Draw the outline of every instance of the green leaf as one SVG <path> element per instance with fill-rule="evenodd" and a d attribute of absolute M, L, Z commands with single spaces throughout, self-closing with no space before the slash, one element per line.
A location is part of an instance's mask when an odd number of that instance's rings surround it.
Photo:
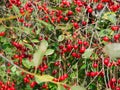
<path fill-rule="evenodd" d="M 82 57 L 85 58 L 90 58 L 91 54 L 92 56 L 93 50 L 94 49 L 89 48 L 85 50 L 84 54 L 82 54 Z"/>
<path fill-rule="evenodd" d="M 64 40 L 65 36 L 63 35 L 59 35 L 58 40 L 58 42 L 60 42 Z"/>
<path fill-rule="evenodd" d="M 105 36 L 109 36 L 111 32 L 111 30 L 109 29 L 102 29 L 99 33 L 100 38 L 101 37 Z"/>
<path fill-rule="evenodd" d="M 36 20 L 41 24 L 46 26 L 46 27 L 49 31 L 54 30 L 54 26 L 42 20 Z"/>
<path fill-rule="evenodd" d="M 30 33 L 32 30 L 32 28 L 22 27 L 22 29 L 18 27 L 12 27 L 15 29 L 21 31 L 19 32 L 23 32 L 27 34 L 31 34 Z"/>
<path fill-rule="evenodd" d="M 41 30 L 39 28 L 37 31 L 36 29 L 36 34 L 39 34 Z"/>
<path fill-rule="evenodd" d="M 112 23 L 115 24 L 117 20 L 116 18 L 116 14 L 113 12 L 108 12 L 104 13 L 104 14 L 102 18 L 108 20 Z"/>
<path fill-rule="evenodd" d="M 14 5 L 12 5 L 12 8 L 15 13 L 15 14 L 19 14 L 20 16 L 20 12 L 18 7 Z"/>
<path fill-rule="evenodd" d="M 48 82 L 53 80 L 55 78 L 49 75 L 45 75 L 39 76 L 40 75 L 35 75 L 36 79 L 40 80 L 37 82 Z"/>
<path fill-rule="evenodd" d="M 34 66 L 38 67 L 39 65 L 42 61 L 43 56 L 44 56 L 48 46 L 48 42 L 46 40 L 42 40 L 38 50 L 34 53 L 33 58 Z"/>
<path fill-rule="evenodd" d="M 66 90 L 62 85 L 58 85 L 58 86 L 57 90 Z"/>
<path fill-rule="evenodd" d="M 16 72 L 17 68 L 16 70 L 16 66 L 13 66 L 11 69 L 12 72 Z"/>
<path fill-rule="evenodd" d="M 45 55 L 50 55 L 54 53 L 54 50 L 52 49 L 47 49 L 45 53 Z"/>
<path fill-rule="evenodd" d="M 44 81 L 40 81 L 38 77 L 35 76 L 35 81 L 39 84 L 43 82 Z"/>
<path fill-rule="evenodd" d="M 38 39 L 34 39 L 32 40 L 30 41 L 36 43 L 40 42 Z"/>
<path fill-rule="evenodd" d="M 85 69 L 87 65 L 85 64 L 83 64 L 80 69 Z"/>
<path fill-rule="evenodd" d="M 103 49 L 103 50 L 105 53 L 106 54 L 110 57 L 113 58 L 120 58 L 120 43 L 114 43 L 110 44 L 107 44 Z"/>
<path fill-rule="evenodd" d="M 33 62 L 26 59 L 24 60 L 22 60 L 22 64 L 27 68 L 29 69 L 33 66 L 34 66 Z"/>
<path fill-rule="evenodd" d="M 57 29 L 64 30 L 69 30 L 74 26 L 71 24 L 66 24 L 68 25 L 64 24 L 63 25 L 59 25 L 55 28 Z"/>
<path fill-rule="evenodd" d="M 84 87 L 80 86 L 73 86 L 72 85 L 71 90 L 86 90 Z"/>
<path fill-rule="evenodd" d="M 33 49 L 32 45 L 28 44 L 25 44 L 25 46 L 31 50 L 33 50 Z"/>
<path fill-rule="evenodd" d="M 27 33 L 25 34 L 30 34 L 30 33 L 32 30 L 32 28 L 24 27 L 23 28 L 23 32 Z"/>
<path fill-rule="evenodd" d="M 0 26 L 0 32 L 4 32 L 6 30 L 4 26 Z"/>

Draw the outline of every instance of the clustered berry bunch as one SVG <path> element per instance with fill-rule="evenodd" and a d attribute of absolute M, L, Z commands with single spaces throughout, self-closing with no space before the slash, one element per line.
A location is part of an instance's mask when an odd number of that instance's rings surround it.
<path fill-rule="evenodd" d="M 119 43 L 120 43 L 120 0 L 4 0 L 0 2 L 0 65 L 0 90 L 99 90 L 120 90 L 120 75 L 119 71 L 120 65 L 120 55 L 119 51 L 120 47 Z M 110 44 L 114 46 L 112 47 L 106 46 Z"/>

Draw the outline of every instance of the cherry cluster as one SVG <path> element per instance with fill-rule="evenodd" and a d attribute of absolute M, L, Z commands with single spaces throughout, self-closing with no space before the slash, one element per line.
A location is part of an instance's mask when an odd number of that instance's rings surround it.
<path fill-rule="evenodd" d="M 10 81 L 5 82 L 7 83 L 0 81 L 0 90 L 16 90 L 15 87 L 15 83 Z"/>

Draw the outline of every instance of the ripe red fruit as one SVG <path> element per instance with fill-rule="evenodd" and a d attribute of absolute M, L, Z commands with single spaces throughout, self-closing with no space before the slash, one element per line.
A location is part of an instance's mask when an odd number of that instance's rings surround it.
<path fill-rule="evenodd" d="M 43 67 L 45 69 L 49 68 L 47 67 L 49 66 L 45 64 Z"/>
<path fill-rule="evenodd" d="M 119 38 L 119 34 L 115 34 L 117 35 L 114 35 L 114 40 L 118 40 Z"/>
<path fill-rule="evenodd" d="M 95 68 L 99 67 L 98 66 L 98 64 L 97 63 L 93 63 L 92 67 L 93 66 Z"/>
<path fill-rule="evenodd" d="M 86 41 L 83 42 L 84 46 L 89 46 L 89 43 Z"/>
<path fill-rule="evenodd" d="M 103 40 L 107 42 L 108 40 L 109 42 L 109 39 L 106 35 L 105 37 L 104 35 Z"/>
<path fill-rule="evenodd" d="M 114 83 L 117 81 L 116 78 L 112 78 L 111 81 Z"/>
<path fill-rule="evenodd" d="M 68 16 L 73 15 L 73 13 L 70 9 L 67 14 Z"/>
<path fill-rule="evenodd" d="M 115 90 L 120 90 L 120 87 L 118 85 Z"/>
<path fill-rule="evenodd" d="M 98 9 L 96 10 L 102 10 L 103 8 L 103 4 L 101 3 L 99 3 L 96 8 Z"/>
<path fill-rule="evenodd" d="M 19 55 L 15 54 L 13 57 L 16 59 L 19 58 Z"/>
<path fill-rule="evenodd" d="M 78 13 L 79 11 L 80 13 L 81 9 L 80 7 L 76 7 L 75 9 Z"/>
<path fill-rule="evenodd" d="M 30 87 L 33 88 L 35 87 L 36 83 L 37 82 L 32 82 L 31 84 L 30 82 Z"/>
<path fill-rule="evenodd" d="M 68 74 L 64 74 L 63 76 L 65 79 L 68 78 Z"/>
<path fill-rule="evenodd" d="M 72 45 L 70 44 L 68 44 L 67 47 L 68 50 L 71 50 L 72 49 Z"/>
<path fill-rule="evenodd" d="M 78 49 L 78 45 L 74 45 L 73 47 L 74 49 Z"/>
<path fill-rule="evenodd" d="M 111 28 L 114 32 L 115 31 L 119 30 L 119 26 L 111 26 Z"/>
<path fill-rule="evenodd" d="M 68 17 L 64 17 L 64 20 L 67 21 L 68 21 Z"/>
<path fill-rule="evenodd" d="M 54 78 L 53 81 L 58 82 L 59 80 L 60 79 Z"/>
<path fill-rule="evenodd" d="M 57 70 L 53 70 L 52 75 L 58 74 L 57 73 L 58 71 Z"/>
<path fill-rule="evenodd" d="M 64 48 L 62 49 L 64 53 L 67 52 L 67 48 Z"/>
<path fill-rule="evenodd" d="M 61 81 L 65 80 L 65 77 L 64 76 L 60 76 L 59 79 L 59 81 Z"/>
<path fill-rule="evenodd" d="M 107 65 L 109 64 L 109 60 L 111 60 L 109 58 L 105 58 L 104 60 L 104 64 Z"/>
<path fill-rule="evenodd" d="M 31 81 L 29 79 L 25 77 L 24 79 L 24 83 L 29 83 Z"/>
<path fill-rule="evenodd" d="M 55 66 L 59 66 L 60 65 L 60 61 L 56 61 L 54 64 Z"/>
<path fill-rule="evenodd" d="M 66 2 L 68 1 L 64 0 L 62 2 L 63 5 L 66 5 L 68 3 Z"/>
<path fill-rule="evenodd" d="M 120 59 L 117 60 L 117 65 L 120 65 Z"/>
<path fill-rule="evenodd" d="M 45 70 L 42 66 L 40 69 L 41 72 L 44 72 Z"/>
<path fill-rule="evenodd" d="M 81 45 L 82 45 L 83 41 L 82 43 L 82 40 L 78 40 L 78 44 Z"/>
<path fill-rule="evenodd" d="M 93 11 L 93 9 L 91 8 L 89 8 L 87 9 L 88 13 L 92 13 Z"/>
<path fill-rule="evenodd" d="M 79 51 L 80 53 L 84 53 L 86 49 L 84 46 L 82 46 Z"/>
<path fill-rule="evenodd" d="M 77 57 L 77 53 L 73 52 L 72 55 L 73 57 Z"/>
<path fill-rule="evenodd" d="M 5 36 L 5 32 L 0 32 L 0 36 Z"/>
<path fill-rule="evenodd" d="M 96 72 L 90 72 L 90 76 L 93 77 L 97 76 L 96 75 Z"/>
<path fill-rule="evenodd" d="M 84 5 L 83 4 L 80 0 L 77 0 L 76 4 L 80 7 Z"/>
<path fill-rule="evenodd" d="M 84 26 L 88 23 L 86 21 L 82 21 L 82 25 Z"/>
<path fill-rule="evenodd" d="M 77 30 L 79 28 L 79 24 L 76 22 L 74 22 L 73 25 Z"/>
<path fill-rule="evenodd" d="M 47 84 L 44 84 L 43 83 L 42 88 L 46 89 L 48 86 Z"/>

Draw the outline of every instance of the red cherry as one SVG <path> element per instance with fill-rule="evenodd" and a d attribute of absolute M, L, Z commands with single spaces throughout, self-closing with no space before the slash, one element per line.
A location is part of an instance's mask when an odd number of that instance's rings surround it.
<path fill-rule="evenodd" d="M 71 50 L 72 49 L 72 45 L 70 44 L 68 44 L 67 47 L 68 50 Z"/>
<path fill-rule="evenodd" d="M 100 2 L 97 6 L 97 10 L 102 10 L 103 8 L 103 4 L 101 3 Z"/>
<path fill-rule="evenodd" d="M 43 83 L 42 88 L 46 89 L 48 86 L 47 84 L 44 84 Z"/>
<path fill-rule="evenodd" d="M 96 72 L 91 72 L 90 75 L 91 77 L 95 77 L 96 76 Z"/>
<path fill-rule="evenodd" d="M 90 76 L 90 73 L 92 72 L 87 72 L 86 75 L 89 76 Z"/>
<path fill-rule="evenodd" d="M 83 43 L 82 40 L 78 40 L 78 44 L 81 45 Z"/>
<path fill-rule="evenodd" d="M 78 13 L 79 11 L 80 13 L 81 9 L 80 7 L 76 7 L 75 9 Z"/>
<path fill-rule="evenodd" d="M 82 21 L 82 25 L 84 26 L 88 23 L 86 21 Z"/>
<path fill-rule="evenodd" d="M 105 58 L 104 60 L 104 64 L 107 65 L 109 64 L 109 60 L 111 60 L 109 58 Z"/>
<path fill-rule="evenodd" d="M 92 8 L 88 8 L 87 12 L 88 10 L 88 13 L 92 13 L 93 11 L 93 9 Z"/>
<path fill-rule="evenodd" d="M 64 74 L 63 76 L 64 78 L 68 78 L 68 74 Z"/>
<path fill-rule="evenodd" d="M 77 53 L 73 52 L 72 55 L 73 57 L 77 57 Z"/>
<path fill-rule="evenodd" d="M 31 84 L 30 82 L 30 87 L 33 88 L 35 87 L 36 83 L 37 82 L 32 82 Z"/>
<path fill-rule="evenodd" d="M 57 74 L 58 71 L 57 70 L 53 70 L 52 74 L 54 75 Z"/>
<path fill-rule="evenodd" d="M 117 31 L 119 28 L 119 26 L 111 26 L 111 28 L 113 31 Z"/>
<path fill-rule="evenodd" d="M 112 78 L 111 81 L 114 83 L 117 81 L 116 78 Z"/>
<path fill-rule="evenodd" d="M 80 7 L 84 5 L 83 4 L 80 0 L 77 0 L 76 4 Z"/>
<path fill-rule="evenodd" d="M 73 25 L 77 30 L 79 28 L 79 24 L 76 22 L 74 22 Z"/>
<path fill-rule="evenodd" d="M 82 46 L 79 52 L 82 53 L 84 53 L 86 49 L 84 46 Z"/>
<path fill-rule="evenodd" d="M 29 83 L 31 81 L 29 79 L 25 77 L 24 79 L 24 83 Z"/>
<path fill-rule="evenodd" d="M 78 45 L 74 45 L 73 47 L 74 49 L 78 49 Z"/>
<path fill-rule="evenodd" d="M 117 65 L 120 65 L 120 59 L 117 60 Z"/>
<path fill-rule="evenodd" d="M 86 41 L 83 42 L 84 46 L 89 46 L 89 43 Z"/>
<path fill-rule="evenodd" d="M 106 36 L 104 36 L 103 39 L 105 42 L 109 41 L 109 38 Z"/>
<path fill-rule="evenodd" d="M 46 69 L 49 67 L 46 65 L 45 64 L 43 68 Z"/>
<path fill-rule="evenodd" d="M 98 2 L 98 0 L 93 0 L 94 2 Z"/>
<path fill-rule="evenodd" d="M 0 36 L 5 36 L 5 32 L 0 32 Z"/>
<path fill-rule="evenodd" d="M 117 35 L 114 35 L 114 40 L 118 40 L 119 38 L 119 34 L 115 34 Z"/>
<path fill-rule="evenodd" d="M 73 11 L 69 10 L 67 14 L 68 16 L 73 15 Z"/>
<path fill-rule="evenodd" d="M 64 48 L 62 49 L 64 53 L 67 52 L 67 48 Z"/>
<path fill-rule="evenodd" d="M 98 67 L 98 64 L 97 63 L 93 63 L 93 67 L 96 68 Z"/>
<path fill-rule="evenodd" d="M 45 70 L 42 66 L 40 69 L 41 72 L 44 72 Z"/>
<path fill-rule="evenodd" d="M 66 2 L 68 1 L 64 0 L 62 2 L 63 5 L 66 5 L 68 3 Z"/>
<path fill-rule="evenodd" d="M 60 79 L 54 78 L 53 81 L 58 82 L 59 80 Z"/>
<path fill-rule="evenodd" d="M 64 76 L 60 76 L 59 79 L 59 81 L 61 81 L 65 80 Z"/>
<path fill-rule="evenodd" d="M 115 90 L 120 90 L 120 87 L 118 85 Z"/>
<path fill-rule="evenodd" d="M 55 66 L 59 66 L 60 65 L 60 61 L 56 61 L 54 64 Z"/>
<path fill-rule="evenodd" d="M 67 21 L 68 21 L 68 17 L 64 17 L 64 20 Z"/>

